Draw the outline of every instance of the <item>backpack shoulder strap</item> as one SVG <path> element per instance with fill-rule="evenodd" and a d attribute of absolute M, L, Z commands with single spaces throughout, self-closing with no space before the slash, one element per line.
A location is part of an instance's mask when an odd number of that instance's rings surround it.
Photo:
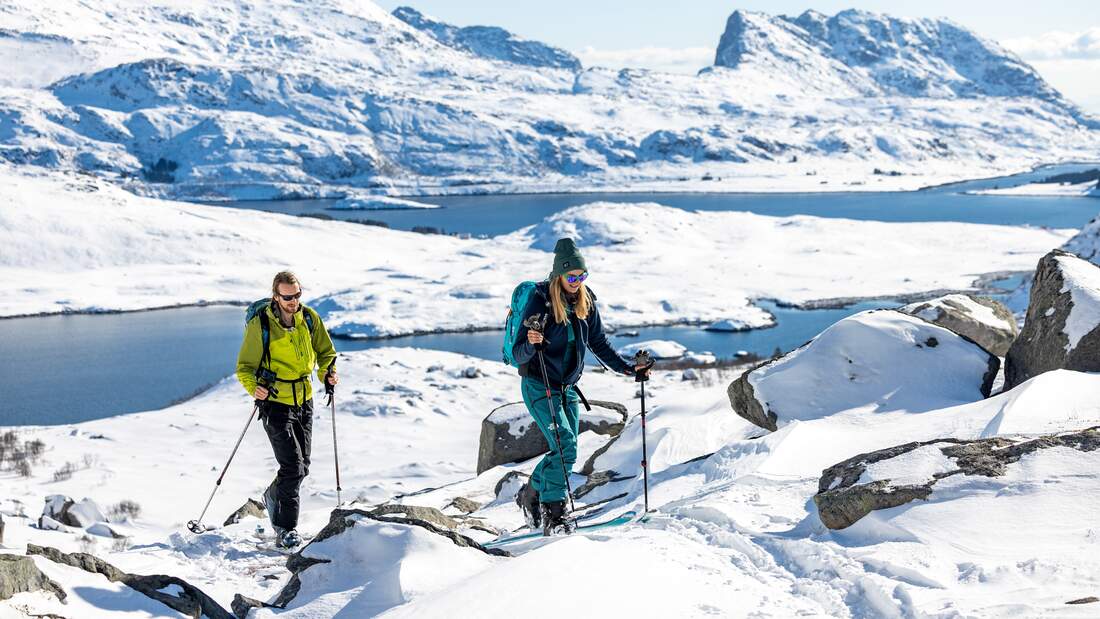
<path fill-rule="evenodd" d="M 258 318 L 260 322 L 262 345 L 262 353 L 260 361 L 260 367 L 270 367 L 270 323 L 266 308 L 258 313 Z"/>
<path fill-rule="evenodd" d="M 302 310 L 304 319 L 311 336 L 313 335 L 315 327 L 314 326 L 314 317 L 315 311 L 311 308 L 304 305 Z"/>

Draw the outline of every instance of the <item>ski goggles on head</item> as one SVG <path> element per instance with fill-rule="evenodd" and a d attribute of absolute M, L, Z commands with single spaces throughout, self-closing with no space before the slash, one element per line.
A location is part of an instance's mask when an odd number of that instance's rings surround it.
<path fill-rule="evenodd" d="M 570 284 L 574 284 L 578 283 L 583 282 L 588 278 L 589 274 L 586 270 L 579 275 L 565 275 L 566 281 Z"/>
<path fill-rule="evenodd" d="M 302 291 L 300 291 L 295 294 L 291 295 L 285 295 L 277 294 L 276 296 L 282 299 L 283 301 L 288 302 L 299 299 L 302 295 Z"/>

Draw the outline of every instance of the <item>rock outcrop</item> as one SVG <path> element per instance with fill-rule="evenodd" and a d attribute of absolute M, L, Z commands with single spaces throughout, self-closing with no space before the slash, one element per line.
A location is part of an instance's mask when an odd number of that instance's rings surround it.
<path fill-rule="evenodd" d="M 891 508 L 929 497 L 938 481 L 956 475 L 999 477 L 1005 474 L 1008 466 L 1019 461 L 1022 456 L 1054 447 L 1063 447 L 1089 453 L 1100 448 L 1100 426 L 1081 431 L 1045 436 L 1028 440 L 1017 440 L 1001 437 L 972 440 L 947 438 L 906 444 L 855 456 L 830 467 L 823 472 L 814 500 L 822 522 L 830 529 L 847 528 L 874 510 Z M 915 461 L 917 450 L 924 450 L 919 459 L 923 464 L 924 479 L 910 478 L 899 480 L 870 469 L 875 465 L 905 456 Z M 914 468 L 910 461 L 894 467 L 894 476 L 913 476 Z"/>
<path fill-rule="evenodd" d="M 1061 368 L 1082 371 L 1100 371 L 1100 302 L 1100 268 L 1089 262 L 1065 251 L 1055 250 L 1040 259 L 1033 280 L 1024 327 L 1006 355 L 1005 368 L 1005 390 L 1010 389 L 1043 372 Z"/>
<path fill-rule="evenodd" d="M 54 594 L 63 602 L 67 596 L 65 591 L 55 582 L 39 570 L 30 556 L 7 554 L 0 554 L 0 600 L 6 600 L 19 593 L 37 591 L 44 591 Z"/>
<path fill-rule="evenodd" d="M 251 498 L 249 498 L 246 502 L 224 521 L 223 526 L 228 526 L 240 522 L 244 517 L 267 518 L 266 510 L 261 502 Z"/>
<path fill-rule="evenodd" d="M 548 444 L 521 401 L 503 405 L 495 409 L 483 420 L 479 446 L 477 474 L 500 464 L 525 461 L 549 450 Z M 626 407 L 618 403 L 594 400 L 588 400 L 593 409 L 588 411 L 581 407 L 580 432 L 591 431 L 601 435 L 616 436 L 625 426 L 627 415 Z"/>
<path fill-rule="evenodd" d="M 903 312 L 927 320 L 972 340 L 993 354 L 1002 357 L 1006 354 L 1019 332 L 1015 318 L 1010 310 L 1001 303 L 988 297 L 964 294 L 951 294 L 934 299 L 915 303 L 899 308 Z"/>
<path fill-rule="evenodd" d="M 27 544 L 27 554 L 42 556 L 56 563 L 84 570 L 91 573 L 104 575 L 109 581 L 121 583 L 189 617 L 205 617 L 211 619 L 233 619 L 233 615 L 196 587 L 177 577 L 162 575 L 138 575 L 126 573 L 101 559 L 86 553 L 66 553 L 54 548 Z M 177 594 L 163 591 L 174 585 L 177 589 Z"/>

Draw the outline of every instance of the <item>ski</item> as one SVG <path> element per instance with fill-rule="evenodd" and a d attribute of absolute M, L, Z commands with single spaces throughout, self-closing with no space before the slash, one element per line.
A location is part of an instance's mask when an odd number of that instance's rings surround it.
<path fill-rule="evenodd" d="M 636 521 L 642 521 L 644 517 L 638 519 L 638 514 L 633 511 L 628 511 L 621 515 L 603 522 L 578 525 L 574 534 L 583 533 L 620 526 Z M 493 548 L 524 540 L 531 540 L 544 537 L 544 534 L 540 531 L 532 531 L 532 532 L 500 538 L 483 544 L 486 548 Z M 567 537 L 565 536 L 555 535 L 550 537 Z"/>

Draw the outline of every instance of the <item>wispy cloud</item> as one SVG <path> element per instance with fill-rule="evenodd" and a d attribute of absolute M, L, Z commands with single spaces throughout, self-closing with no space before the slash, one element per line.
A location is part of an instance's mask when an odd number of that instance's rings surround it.
<path fill-rule="evenodd" d="M 644 47 L 632 49 L 604 50 L 588 46 L 579 51 L 577 55 L 585 66 L 601 66 L 611 68 L 642 68 L 673 73 L 694 74 L 701 68 L 711 65 L 714 59 L 714 49 L 709 47 L 670 48 L 658 47 Z"/>
<path fill-rule="evenodd" d="M 1012 39 L 1003 41 L 1002 44 L 1026 60 L 1100 60 L 1100 27 L 1094 27 L 1084 31 L 1074 33 L 1058 31 L 1049 32 L 1038 36 Z"/>

